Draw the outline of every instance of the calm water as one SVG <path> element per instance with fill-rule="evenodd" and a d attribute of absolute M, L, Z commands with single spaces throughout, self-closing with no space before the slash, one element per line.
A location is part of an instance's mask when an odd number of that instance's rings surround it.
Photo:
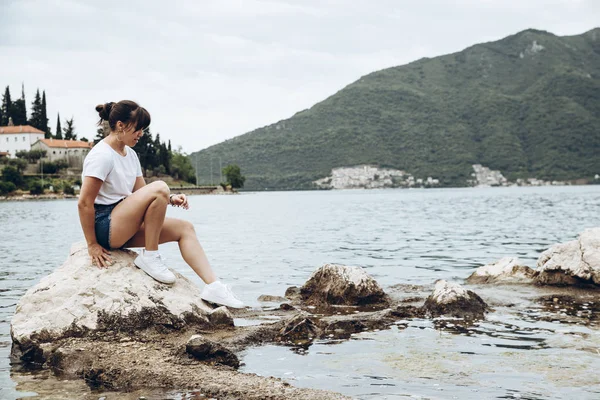
<path fill-rule="evenodd" d="M 257 297 L 262 294 L 283 295 L 288 286 L 302 284 L 316 267 L 331 262 L 362 266 L 385 287 L 398 283 L 429 284 L 439 278 L 461 281 L 480 265 L 507 256 L 517 256 L 533 267 L 540 252 L 553 243 L 574 239 L 584 228 L 600 226 L 600 186 L 568 187 L 358 191 L 247 193 L 237 196 L 193 196 L 190 211 L 169 208 L 168 216 L 188 219 L 195 224 L 197 233 L 218 275 L 233 286 L 242 301 L 258 307 Z M 596 378 L 600 365 L 600 339 L 597 328 L 547 322 L 499 309 L 467 335 L 436 330 L 431 321 L 401 322 L 390 330 L 355 335 L 350 341 L 335 343 L 317 342 L 304 353 L 277 346 L 254 347 L 243 354 L 244 371 L 287 378 L 294 385 L 335 390 L 361 398 L 530 398 L 600 398 L 600 381 Z M 10 320 L 16 304 L 25 291 L 66 260 L 71 243 L 82 240 L 75 201 L 0 202 L 0 398 L 17 398 L 16 383 L 10 376 Z M 183 262 L 174 243 L 162 247 L 172 267 L 202 286 L 201 282 Z"/>

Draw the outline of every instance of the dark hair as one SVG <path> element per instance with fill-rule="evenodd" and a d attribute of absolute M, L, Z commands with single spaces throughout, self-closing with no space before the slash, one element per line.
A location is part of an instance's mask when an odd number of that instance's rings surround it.
<path fill-rule="evenodd" d="M 95 109 L 99 114 L 100 120 L 97 125 L 102 125 L 103 121 L 108 121 L 111 131 L 116 130 L 116 123 L 120 121 L 128 126 L 135 126 L 135 130 L 145 129 L 151 124 L 151 118 L 149 113 L 145 108 L 141 107 L 135 102 L 128 100 L 122 100 L 117 103 L 111 102 L 103 104 L 97 105 Z"/>

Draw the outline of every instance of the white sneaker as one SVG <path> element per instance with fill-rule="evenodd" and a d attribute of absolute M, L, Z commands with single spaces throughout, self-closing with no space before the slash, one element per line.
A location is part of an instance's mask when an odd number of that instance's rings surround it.
<path fill-rule="evenodd" d="M 229 286 L 225 285 L 219 281 L 216 281 L 212 283 L 207 285 L 203 289 L 200 296 L 203 300 L 220 305 L 224 305 L 228 307 L 235 308 L 244 308 L 244 303 L 236 297 L 232 291 Z"/>
<path fill-rule="evenodd" d="M 159 253 L 152 255 L 147 255 L 144 250 L 134 261 L 135 265 L 137 266 L 157 281 L 167 284 L 172 284 L 175 282 L 176 278 L 173 272 L 168 269 L 164 262 L 165 261 Z"/>

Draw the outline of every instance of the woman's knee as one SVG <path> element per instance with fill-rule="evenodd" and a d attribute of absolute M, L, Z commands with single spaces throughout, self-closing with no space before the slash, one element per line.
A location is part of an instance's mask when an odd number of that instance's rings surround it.
<path fill-rule="evenodd" d="M 188 221 L 184 220 L 181 220 L 181 227 L 183 231 L 194 234 L 195 236 L 195 229 L 193 224 Z"/>
<path fill-rule="evenodd" d="M 163 181 L 159 180 L 160 181 L 155 181 L 149 184 L 156 195 L 160 196 L 160 197 L 168 199 L 170 194 L 170 190 L 167 184 Z"/>

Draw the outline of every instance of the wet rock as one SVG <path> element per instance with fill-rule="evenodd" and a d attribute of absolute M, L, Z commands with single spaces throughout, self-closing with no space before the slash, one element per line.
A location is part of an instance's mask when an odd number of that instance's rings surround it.
<path fill-rule="evenodd" d="M 210 313 L 208 317 L 212 325 L 219 327 L 233 327 L 234 323 L 233 316 L 226 306 L 222 306 L 215 309 Z"/>
<path fill-rule="evenodd" d="M 568 323 L 586 325 L 597 322 L 600 318 L 600 302 L 597 301 L 597 295 L 594 290 L 587 293 L 555 294 L 538 298 L 536 301 L 542 304 L 544 311 L 551 313 L 550 315 L 544 315 L 539 318 L 542 320 L 554 321 L 557 320 Z"/>
<path fill-rule="evenodd" d="M 320 330 L 313 320 L 305 313 L 299 313 L 286 321 L 284 326 L 279 333 L 279 340 L 284 341 L 310 341 L 319 336 Z"/>
<path fill-rule="evenodd" d="M 236 355 L 223 346 L 215 342 L 208 340 L 200 335 L 193 335 L 186 344 L 186 352 L 199 360 L 226 365 L 230 366 L 234 368 L 239 368 L 239 361 Z"/>
<path fill-rule="evenodd" d="M 396 318 L 400 318 L 404 319 L 409 318 L 424 318 L 424 311 L 422 307 L 418 307 L 409 305 L 399 305 L 390 310 L 389 313 L 390 316 Z"/>
<path fill-rule="evenodd" d="M 295 286 L 290 286 L 292 287 L 287 288 L 285 294 L 284 293 L 285 298 L 293 301 L 296 300 L 300 300 L 300 288 L 299 288 Z"/>
<path fill-rule="evenodd" d="M 467 278 L 467 282 L 471 284 L 486 284 L 491 283 L 514 284 L 529 284 L 534 282 L 535 271 L 529 267 L 521 264 L 519 259 L 514 257 L 505 257 L 494 263 L 480 267 Z"/>
<path fill-rule="evenodd" d="M 577 240 L 564 243 L 555 244 L 541 254 L 537 262 L 538 270 L 536 281 L 541 284 L 556 285 L 567 285 L 590 284 L 600 285 L 600 228 L 592 228 L 584 231 Z"/>
<path fill-rule="evenodd" d="M 58 347 L 52 351 L 48 358 L 48 364 L 51 370 L 58 376 L 65 378 L 72 378 L 79 377 L 93 366 L 95 358 L 90 352 Z"/>
<path fill-rule="evenodd" d="M 288 303 L 282 303 L 279 308 L 282 310 L 286 311 L 293 310 L 296 308 L 294 307 Z"/>
<path fill-rule="evenodd" d="M 261 302 L 266 302 L 279 303 L 287 301 L 287 298 L 279 296 L 267 295 L 260 295 L 257 300 Z"/>
<path fill-rule="evenodd" d="M 477 294 L 470 290 L 465 289 L 461 286 L 455 283 L 451 283 L 444 280 L 438 280 L 435 285 L 434 291 L 427 299 L 423 307 L 424 311 L 434 317 L 445 315 L 446 316 L 467 319 L 482 319 L 488 306 Z"/>
<path fill-rule="evenodd" d="M 303 301 L 308 304 L 321 305 L 359 305 L 382 304 L 387 303 L 388 298 L 376 281 L 360 267 L 347 266 L 331 264 L 327 264 L 316 270 L 300 290 Z"/>
<path fill-rule="evenodd" d="M 349 338 L 352 334 L 362 332 L 368 329 L 367 325 L 363 321 L 357 320 L 343 320 L 334 321 L 330 322 L 323 330 L 322 337 Z"/>
<path fill-rule="evenodd" d="M 68 337 L 81 337 L 97 331 L 129 331 L 134 332 L 151 327 L 178 329 L 188 326 L 205 326 L 209 324 L 207 315 L 211 309 L 200 299 L 200 290 L 190 281 L 176 272 L 177 281 L 171 286 L 159 283 L 134 266 L 133 261 L 136 254 L 130 251 L 113 251 L 112 256 L 115 264 L 103 270 L 92 265 L 85 244 L 74 244 L 65 263 L 26 292 L 19 302 L 11 322 L 11 334 L 13 342 L 13 355 L 24 361 L 40 358 L 40 345 Z"/>

